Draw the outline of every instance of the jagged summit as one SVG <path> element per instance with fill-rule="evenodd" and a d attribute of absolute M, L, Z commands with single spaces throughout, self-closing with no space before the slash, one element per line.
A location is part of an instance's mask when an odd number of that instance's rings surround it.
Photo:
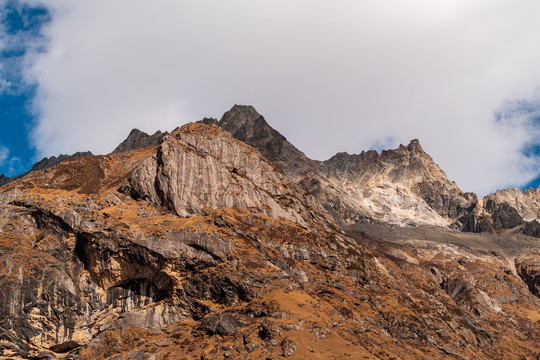
<path fill-rule="evenodd" d="M 266 121 L 253 107 L 235 105 L 217 124 L 236 138 L 259 149 L 263 155 L 275 163 L 289 178 L 302 185 L 307 192 L 315 194 L 321 203 L 339 223 L 351 225 L 360 222 L 383 222 L 409 226 L 412 225 L 459 226 L 460 219 L 464 216 L 464 209 L 471 207 L 474 199 L 460 190 L 456 184 L 447 179 L 446 175 L 423 150 L 418 140 L 414 138 L 407 146 L 401 145 L 395 150 L 384 150 L 379 153 L 373 150 L 351 155 L 342 151 L 324 162 L 311 160 L 289 142 L 277 131 L 270 126 Z"/>
<path fill-rule="evenodd" d="M 408 147 L 411 151 L 415 150 L 418 151 L 422 151 L 423 153 L 423 150 L 418 139 L 412 139 L 409 144 Z"/>
<path fill-rule="evenodd" d="M 412 152 L 425 153 L 423 149 L 420 144 L 419 140 L 417 139 L 412 139 L 407 146 L 401 144 L 398 148 L 398 149 L 405 148 Z"/>
<path fill-rule="evenodd" d="M 533 191 L 505 191 L 487 196 L 483 202 L 473 193 L 465 193 L 458 187 L 423 149 L 418 139 L 413 139 L 406 145 L 399 145 L 396 149 L 382 150 L 379 154 L 376 150 L 362 151 L 359 155 L 341 152 L 322 162 L 311 160 L 268 124 L 264 118 L 251 106 L 236 105 L 218 122 L 214 120 L 208 122 L 219 126 L 228 131 L 236 138 L 259 149 L 263 155 L 275 163 L 289 178 L 298 183 L 309 193 L 313 193 L 338 223 L 345 225 L 368 222 L 388 223 L 403 226 L 416 226 L 423 225 L 449 227 L 465 231 L 499 233 L 508 230 L 534 236 L 540 236 L 540 195 Z"/>
<path fill-rule="evenodd" d="M 230 110 L 225 113 L 217 124 L 221 128 L 231 133 L 235 138 L 248 144 L 260 150 L 264 157 L 272 161 L 283 171 L 288 175 L 294 174 L 299 174 L 308 170 L 312 161 L 302 152 L 293 145 L 280 133 L 273 128 L 266 122 L 265 118 L 256 111 L 254 107 L 243 105 L 234 105 Z"/>
<path fill-rule="evenodd" d="M 401 144 L 395 149 L 384 149 L 379 152 L 373 149 L 368 151 L 363 150 L 357 154 L 350 154 L 347 152 L 339 152 L 337 153 L 327 160 L 323 161 L 323 163 L 332 163 L 340 161 L 344 159 L 350 158 L 354 158 L 360 161 L 363 159 L 370 159 L 374 161 L 378 160 L 381 156 L 384 158 L 389 157 L 387 158 L 393 157 L 397 154 L 413 155 L 420 156 L 424 156 L 432 159 L 422 148 L 418 139 L 412 139 L 408 145 Z"/>
<path fill-rule="evenodd" d="M 217 125 L 218 123 L 217 119 L 213 118 L 206 118 L 206 117 L 201 120 L 198 121 L 198 123 L 202 123 L 208 125 Z"/>
<path fill-rule="evenodd" d="M 66 160 L 73 159 L 73 158 L 89 156 L 93 156 L 92 152 L 88 151 L 84 152 L 77 152 L 71 155 L 66 154 L 62 154 L 56 157 L 57 156 L 46 157 L 39 161 L 34 164 L 30 171 L 39 171 L 47 169 L 52 167 Z"/>
<path fill-rule="evenodd" d="M 127 138 L 123 142 L 118 145 L 112 153 L 114 154 L 145 147 L 158 145 L 166 134 L 169 134 L 166 132 L 164 133 L 158 130 L 152 135 L 150 135 L 137 129 L 132 129 Z"/>
<path fill-rule="evenodd" d="M 11 181 L 12 181 L 10 177 L 5 176 L 4 174 L 0 174 L 0 186 L 2 186 L 10 182 Z"/>
<path fill-rule="evenodd" d="M 268 124 L 264 117 L 251 105 L 235 105 L 219 119 L 205 118 L 199 122 L 226 130 L 236 139 L 256 148 L 294 183 L 299 184 L 308 194 L 313 194 L 338 223 L 347 226 L 365 222 L 386 223 L 402 226 L 418 226 L 423 225 L 449 227 L 465 231 L 498 233 L 510 230 L 534 236 L 540 236 L 540 211 L 536 210 L 539 195 L 534 192 L 506 191 L 504 196 L 493 194 L 480 201 L 474 193 L 463 193 L 454 182 L 448 179 L 445 173 L 423 149 L 418 139 L 413 139 L 406 145 L 399 145 L 396 149 L 363 151 L 358 154 L 338 153 L 325 161 L 312 160 L 294 146 L 280 133 Z M 112 153 L 117 154 L 160 144 L 168 133 L 159 131 L 151 135 L 134 128 L 128 136 Z M 29 172 L 48 169 L 68 159 L 92 155 L 88 152 L 42 159 Z M 0 177 L 0 186 L 27 175 L 23 174 L 18 178 Z"/>

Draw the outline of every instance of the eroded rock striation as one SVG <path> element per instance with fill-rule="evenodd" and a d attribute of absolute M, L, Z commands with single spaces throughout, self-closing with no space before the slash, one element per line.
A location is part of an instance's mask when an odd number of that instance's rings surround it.
<path fill-rule="evenodd" d="M 154 205 L 166 208 L 181 216 L 206 215 L 209 211 L 225 207 L 233 207 L 245 209 L 252 209 L 263 215 L 290 220 L 306 225 L 302 216 L 308 213 L 307 206 L 320 212 L 325 212 L 312 196 L 306 196 L 255 149 L 235 139 L 228 133 L 216 127 L 199 124 L 188 124 L 164 138 L 155 156 L 148 159 L 132 173 L 122 191 L 137 199 L 144 199 Z"/>

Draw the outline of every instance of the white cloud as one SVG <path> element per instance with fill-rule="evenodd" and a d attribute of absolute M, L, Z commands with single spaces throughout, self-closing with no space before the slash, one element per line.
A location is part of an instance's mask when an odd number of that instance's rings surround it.
<path fill-rule="evenodd" d="M 0 146 L 0 167 L 3 166 L 7 159 L 9 155 L 9 149 L 3 146 Z"/>
<path fill-rule="evenodd" d="M 338 151 L 358 152 L 391 139 L 402 143 L 416 137 L 444 171 L 465 190 L 486 193 L 497 188 L 524 184 L 537 175 L 538 160 L 521 154 L 522 147 L 531 141 L 530 122 L 508 117 L 504 122 L 496 121 L 495 114 L 504 109 L 507 100 L 534 99 L 540 82 L 540 48 L 536 46 L 540 33 L 540 3 L 533 0 L 511 2 L 499 0 L 467 1 L 390 0 L 364 1 L 278 0 L 176 1 L 44 0 L 54 11 L 54 19 L 46 30 L 51 42 L 49 52 L 31 57 L 27 75 L 39 83 L 38 108 L 41 116 L 33 135 L 41 156 L 84 150 L 102 153 L 110 152 L 134 126 L 149 132 L 159 129 L 171 129 L 183 123 L 207 116 L 218 117 L 234 103 L 253 104 L 271 124 L 311 157 L 323 159 Z"/>
<path fill-rule="evenodd" d="M 5 171 L 4 175 L 9 176 L 13 176 L 20 175 L 23 170 L 23 166 L 20 158 L 16 156 L 10 156 L 11 154 L 10 150 L 6 147 L 0 145 L 0 167 L 3 167 Z"/>

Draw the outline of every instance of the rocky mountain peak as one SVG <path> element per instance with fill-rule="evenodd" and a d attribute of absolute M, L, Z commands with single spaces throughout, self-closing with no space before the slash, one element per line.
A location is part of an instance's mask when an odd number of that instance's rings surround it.
<path fill-rule="evenodd" d="M 260 150 L 263 156 L 275 163 L 277 167 L 288 175 L 295 173 L 301 173 L 307 170 L 310 166 L 311 160 L 289 142 L 284 136 L 269 125 L 264 118 L 252 106 L 236 105 L 227 111 L 217 124 L 219 127 L 231 133 L 233 137 L 254 147 Z"/>
<path fill-rule="evenodd" d="M 420 143 L 418 139 L 412 139 L 409 144 L 409 148 L 414 147 L 414 148 L 418 148 L 422 150 L 421 145 L 420 147 Z"/>
<path fill-rule="evenodd" d="M 11 178 L 4 175 L 5 174 L 0 174 L 0 186 L 2 186 L 10 182 Z"/>
<path fill-rule="evenodd" d="M 73 159 L 73 158 L 90 156 L 94 155 L 91 152 L 88 151 L 84 152 L 77 152 L 71 155 L 63 154 L 56 156 L 46 157 L 39 161 L 34 164 L 30 171 L 39 171 L 47 169 L 52 167 L 66 160 Z"/>
<path fill-rule="evenodd" d="M 412 139 L 408 145 L 401 144 L 395 149 L 381 150 L 381 159 L 383 160 L 392 161 L 392 159 L 399 162 L 404 160 L 407 161 L 411 161 L 414 159 L 421 159 L 426 162 L 432 163 L 436 165 L 430 155 L 427 154 L 422 148 L 418 139 Z M 405 160 L 405 158 L 409 158 L 409 160 Z"/>
<path fill-rule="evenodd" d="M 217 119 L 213 118 L 206 118 L 206 117 L 201 120 L 197 122 L 200 123 L 202 123 L 208 125 L 217 125 L 218 123 Z"/>
<path fill-rule="evenodd" d="M 136 128 L 132 129 L 127 138 L 121 143 L 117 147 L 112 153 L 116 154 L 118 153 L 125 152 L 131 150 L 145 147 L 158 145 L 167 133 L 167 132 L 164 133 L 158 130 L 152 136 Z"/>
<path fill-rule="evenodd" d="M 399 225 L 424 225 L 449 226 L 463 217 L 463 209 L 473 206 L 474 199 L 467 196 L 453 183 L 422 148 L 418 139 L 413 139 L 407 146 L 401 145 L 395 150 L 383 150 L 380 154 L 374 150 L 352 155 L 342 152 L 323 162 L 311 160 L 295 147 L 282 135 L 270 126 L 266 121 L 253 107 L 235 105 L 218 123 L 219 127 L 230 132 L 236 138 L 258 149 L 292 180 L 302 185 L 307 192 L 315 194 L 326 209 L 341 224 L 354 224 L 358 222 L 388 222 Z"/>
<path fill-rule="evenodd" d="M 409 151 L 414 152 L 424 152 L 423 148 L 422 148 L 418 139 L 412 139 L 408 145 L 407 147 Z"/>
<path fill-rule="evenodd" d="M 270 126 L 266 121 L 263 116 L 258 113 L 254 107 L 245 105 L 234 105 L 230 110 L 226 112 L 218 123 L 221 128 L 231 133 L 236 138 L 242 141 L 249 139 L 252 142 L 256 141 L 260 142 L 264 142 L 270 153 L 274 154 L 278 153 L 282 145 L 286 138 Z"/>
<path fill-rule="evenodd" d="M 253 125 L 253 122 L 261 116 L 253 106 L 247 105 L 234 105 L 231 109 L 224 114 L 220 121 L 221 125 L 231 128 L 233 123 L 238 127 L 247 126 L 249 127 Z"/>
<path fill-rule="evenodd" d="M 504 190 L 498 190 L 494 193 L 487 195 L 479 205 L 477 220 L 473 231 L 479 232 L 486 231 L 497 233 L 508 231 L 513 232 L 517 232 L 536 237 L 540 237 L 540 189 L 529 189 L 522 191 L 516 188 L 511 188 Z"/>

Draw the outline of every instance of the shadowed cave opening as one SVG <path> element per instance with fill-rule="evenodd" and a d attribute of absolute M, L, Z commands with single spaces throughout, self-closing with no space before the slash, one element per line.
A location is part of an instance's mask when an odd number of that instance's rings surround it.
<path fill-rule="evenodd" d="M 92 234 L 78 233 L 77 237 L 74 254 L 84 265 L 85 269 L 90 272 L 93 282 L 101 284 L 100 278 L 107 275 L 108 271 L 97 271 L 91 266 L 97 259 L 99 263 L 107 264 L 109 259 L 114 256 L 117 260 L 122 259 L 119 263 L 122 269 L 119 273 L 131 275 L 118 280 L 114 285 L 106 289 L 106 304 L 120 307 L 126 311 L 163 300 L 169 295 L 172 287 L 170 278 L 160 271 L 160 259 L 153 259 L 151 254 L 144 248 L 133 245 L 130 249 L 122 249 L 114 251 L 106 247 L 92 246 L 93 238 Z"/>

